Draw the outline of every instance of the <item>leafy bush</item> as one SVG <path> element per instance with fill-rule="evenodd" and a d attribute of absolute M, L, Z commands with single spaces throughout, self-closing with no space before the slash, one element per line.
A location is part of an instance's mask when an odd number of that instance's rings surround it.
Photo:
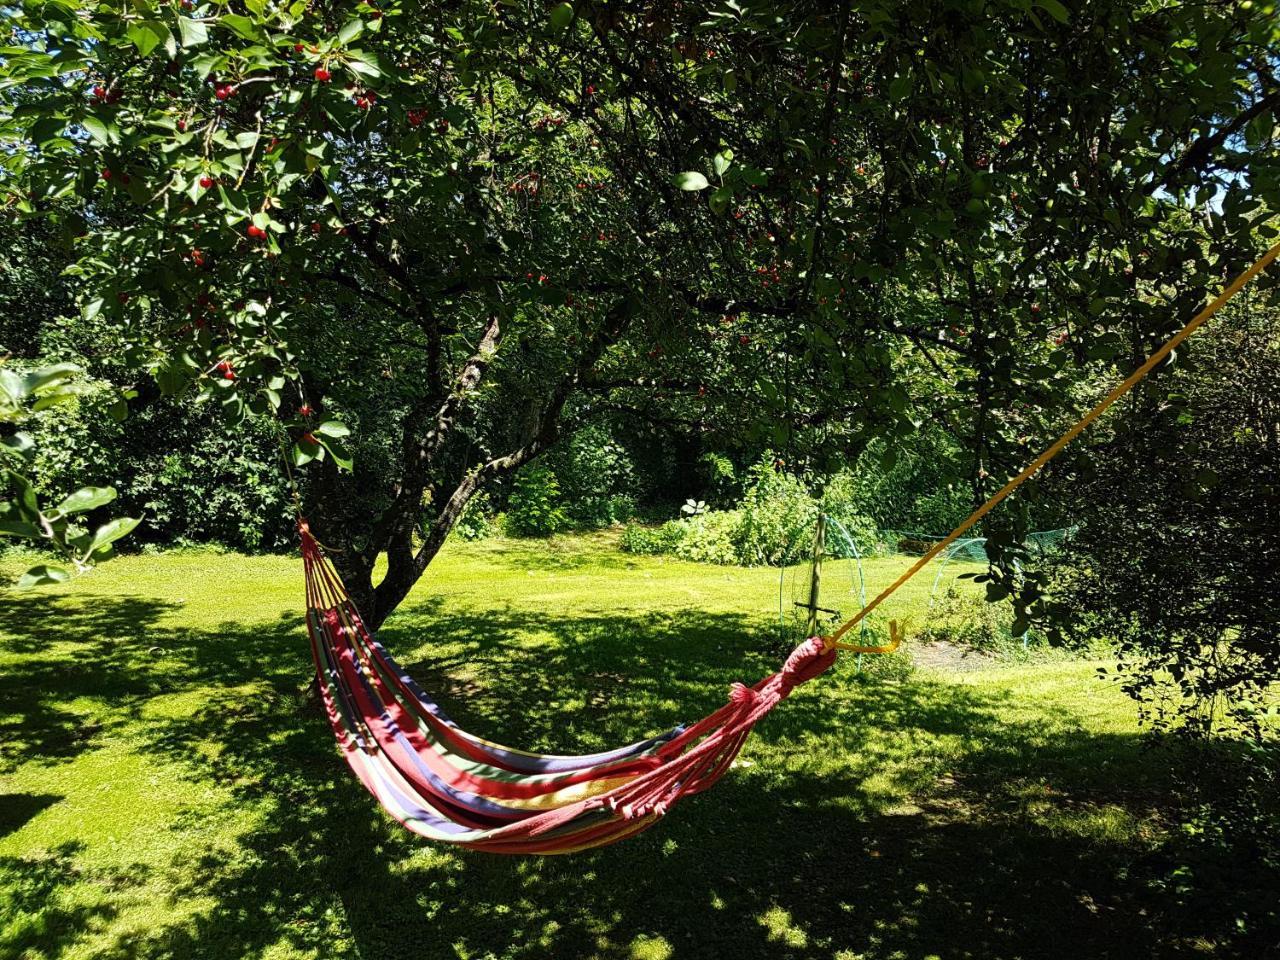
<path fill-rule="evenodd" d="M 869 556 L 881 551 L 881 540 L 878 527 L 872 519 L 860 511 L 860 502 L 855 478 L 851 471 L 843 470 L 830 479 L 824 489 L 819 502 L 821 511 L 839 524 L 840 530 L 828 530 L 826 545 L 828 553 L 837 556 L 851 555 L 855 549 L 858 556 Z M 852 540 L 853 551 L 845 544 L 841 531 Z"/>
<path fill-rule="evenodd" d="M 620 544 L 622 551 L 640 555 L 674 554 L 677 545 L 684 535 L 684 530 L 678 522 L 670 522 L 655 527 L 632 522 L 627 524 L 623 529 Z"/>
<path fill-rule="evenodd" d="M 1015 659 L 1025 659 L 1027 649 L 1043 650 L 1046 646 L 1044 638 L 1033 630 L 1027 634 L 1027 643 L 1025 649 L 1022 636 L 1013 632 L 1014 614 L 1009 604 L 987 602 L 981 593 L 966 592 L 955 581 L 938 594 L 918 635 L 918 639 L 923 642 L 943 641 L 972 649 Z"/>
<path fill-rule="evenodd" d="M 578 430 L 563 444 L 548 456 L 548 466 L 560 480 L 564 510 L 568 517 L 580 524 L 592 527 L 606 526 L 630 519 L 635 510 L 635 468 L 630 456 L 605 427 L 594 424 Z"/>
<path fill-rule="evenodd" d="M 827 484 L 833 500 L 827 508 L 833 515 L 854 514 L 870 518 L 875 525 L 933 533 L 949 530 L 966 516 L 971 508 L 969 490 L 961 481 L 970 465 L 953 439 L 935 430 L 924 430 L 907 445 L 889 447 L 880 442 L 871 444 L 852 468 L 843 470 Z"/>
<path fill-rule="evenodd" d="M 741 486 L 733 463 L 727 456 L 714 452 L 706 452 L 698 458 L 696 469 L 697 475 L 707 498 L 716 506 L 724 507 L 735 501 L 741 495 Z"/>
<path fill-rule="evenodd" d="M 27 426 L 40 410 L 73 402 L 84 393 L 80 367 L 65 363 L 18 372 L 0 363 L 0 440 L 0 534 L 55 553 L 60 563 L 34 565 L 19 578 L 19 588 L 65 581 L 76 571 L 82 571 L 114 555 L 114 543 L 136 528 L 140 520 L 126 517 L 107 519 L 100 510 L 118 497 L 114 487 L 86 486 L 68 492 L 53 506 L 41 502 L 38 489 L 28 473 L 39 459 L 40 448 L 30 432 L 17 428 Z M 90 525 L 85 522 L 94 515 L 98 518 Z M 123 398 L 117 398 L 119 408 L 124 408 Z"/>
<path fill-rule="evenodd" d="M 538 465 L 521 471 L 516 478 L 508 502 L 505 521 L 505 531 L 516 536 L 545 537 L 564 529 L 568 526 L 568 518 L 560 505 L 561 488 L 556 475 L 546 466 Z"/>
<path fill-rule="evenodd" d="M 818 513 L 818 505 L 799 478 L 774 468 L 773 458 L 767 455 L 749 470 L 749 480 L 741 508 L 741 523 L 735 535 L 739 562 L 746 564 L 762 564 L 779 565 L 798 561 L 806 555 L 812 542 L 812 532 Z"/>
<path fill-rule="evenodd" d="M 464 540 L 472 541 L 484 539 L 492 535 L 497 528 L 492 511 L 492 504 L 487 494 L 482 490 L 472 498 L 455 525 L 452 532 Z"/>
<path fill-rule="evenodd" d="M 738 544 L 743 517 L 742 511 L 710 511 L 670 522 L 664 527 L 679 527 L 681 534 L 675 543 L 674 552 L 680 558 L 691 561 L 726 565 L 742 563 L 743 559 Z"/>
<path fill-rule="evenodd" d="M 117 391 L 101 380 L 87 382 L 83 393 L 70 402 L 42 413 L 33 429 L 38 451 L 32 470 L 42 493 L 58 498 L 106 473 L 118 479 L 121 508 L 146 519 L 135 538 L 156 543 L 205 542 L 251 551 L 286 548 L 293 544 L 294 521 L 289 486 L 281 465 L 277 435 L 272 422 L 255 416 L 232 425 L 207 405 L 189 409 L 170 399 L 143 404 L 131 415 L 127 430 L 112 417 Z"/>

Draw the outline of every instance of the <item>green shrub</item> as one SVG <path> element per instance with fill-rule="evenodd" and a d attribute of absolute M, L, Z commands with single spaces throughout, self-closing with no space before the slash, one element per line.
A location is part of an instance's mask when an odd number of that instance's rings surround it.
<path fill-rule="evenodd" d="M 710 511 L 686 518 L 672 521 L 663 526 L 679 528 L 681 533 L 675 543 L 674 552 L 679 557 L 690 561 L 728 565 L 741 563 L 742 559 L 737 543 L 743 517 L 741 510 Z"/>
<path fill-rule="evenodd" d="M 629 520 L 635 511 L 635 468 L 630 456 L 605 427 L 593 424 L 580 429 L 548 456 L 548 466 L 560 480 L 564 512 L 575 522 L 584 526 L 601 527 Z"/>
<path fill-rule="evenodd" d="M 486 492 L 482 491 L 472 497 L 451 531 L 465 541 L 474 541 L 487 538 L 497 532 L 492 509 L 492 504 Z"/>
<path fill-rule="evenodd" d="M 750 469 L 747 488 L 741 507 L 741 522 L 736 533 L 737 555 L 740 563 L 779 565 L 796 562 L 806 556 L 811 548 L 813 528 L 818 514 L 818 505 L 799 478 L 776 469 L 771 456 L 767 455 Z"/>
<path fill-rule="evenodd" d="M 262 418 L 252 417 L 233 425 L 208 406 L 189 409 L 174 400 L 162 399 L 137 407 L 125 425 L 114 421 L 107 410 L 114 391 L 99 380 L 89 392 L 72 402 L 41 413 L 35 432 L 39 453 L 33 469 L 41 492 L 55 498 L 104 475 L 114 476 L 122 509 L 145 520 L 134 537 L 138 542 L 205 542 L 248 551 L 290 548 L 294 534 L 292 498 L 282 466 L 274 425 Z"/>
<path fill-rule="evenodd" d="M 714 452 L 706 452 L 699 457 L 696 466 L 696 471 L 703 488 L 705 497 L 716 507 L 726 507 L 737 499 L 741 493 L 741 487 L 734 464 L 727 456 Z"/>
<path fill-rule="evenodd" d="M 623 551 L 639 555 L 653 555 L 674 553 L 676 545 L 683 534 L 683 530 L 676 524 L 665 524 L 655 527 L 633 522 L 625 525 L 621 534 L 620 546 Z"/>
<path fill-rule="evenodd" d="M 505 532 L 516 536 L 545 537 L 564 529 L 568 526 L 568 518 L 560 504 L 561 488 L 555 474 L 546 466 L 539 465 L 521 471 L 516 477 L 508 502 L 505 521 Z"/>
<path fill-rule="evenodd" d="M 1013 609 L 1006 603 L 987 602 L 980 593 L 965 590 L 955 581 L 938 592 L 916 639 L 922 642 L 942 641 L 1016 660 L 1025 658 L 1029 650 L 1047 651 L 1047 645 L 1041 635 L 1033 630 L 1027 634 L 1025 647 L 1021 635 L 1013 634 Z"/>
<path fill-rule="evenodd" d="M 874 520 L 862 512 L 856 481 L 851 471 L 844 470 L 837 474 L 829 480 L 819 501 L 821 511 L 838 524 L 838 529 L 828 529 L 826 543 L 827 553 L 842 557 L 855 555 L 863 557 L 881 552 L 881 539 L 879 530 Z M 846 543 L 843 534 L 847 534 L 852 543 L 852 548 Z"/>

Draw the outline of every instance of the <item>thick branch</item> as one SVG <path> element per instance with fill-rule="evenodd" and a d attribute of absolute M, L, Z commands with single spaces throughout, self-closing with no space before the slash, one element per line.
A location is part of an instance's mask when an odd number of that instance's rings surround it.
<path fill-rule="evenodd" d="M 405 597 L 443 545 L 449 533 L 474 495 L 487 483 L 496 477 L 512 472 L 532 460 L 550 447 L 558 437 L 561 417 L 566 403 L 592 368 L 625 331 L 631 321 L 631 304 L 623 299 L 610 313 L 605 324 L 588 343 L 569 371 L 560 379 L 521 445 L 510 453 L 489 460 L 469 470 L 460 481 L 427 531 L 423 544 L 410 560 L 403 553 L 389 554 L 388 574 L 374 591 L 374 604 L 370 619 L 376 629 Z M 482 367 L 474 374 L 476 384 L 483 372 Z M 498 327 L 495 320 L 491 326 L 496 339 Z"/>

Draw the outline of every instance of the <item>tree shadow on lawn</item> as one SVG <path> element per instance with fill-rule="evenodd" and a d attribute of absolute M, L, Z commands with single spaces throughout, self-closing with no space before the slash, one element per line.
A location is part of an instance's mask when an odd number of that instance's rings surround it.
<path fill-rule="evenodd" d="M 100 950 L 102 957 L 248 957 L 285 944 L 324 957 L 474 956 L 831 957 L 841 951 L 868 957 L 1118 957 L 1190 954 L 1194 938 L 1218 939 L 1224 918 L 1212 912 L 1168 916 L 1143 881 L 1164 868 L 1144 847 L 1050 828 L 1020 811 L 1020 789 L 1028 782 L 1050 777 L 1060 805 L 1113 803 L 1143 813 L 1164 782 L 1158 765 L 1133 736 L 1053 735 L 1004 719 L 1008 693 L 926 680 L 899 683 L 822 678 L 763 721 L 743 765 L 707 795 L 689 799 L 653 830 L 617 847 L 565 858 L 499 858 L 426 844 L 384 816 L 337 756 L 324 719 L 307 697 L 310 663 L 298 618 L 288 613 L 275 625 L 150 634 L 148 641 L 164 650 L 163 684 L 128 630 L 110 653 L 88 642 L 86 670 L 52 672 L 58 697 L 95 696 L 130 712 L 147 693 L 201 690 L 204 702 L 194 715 L 158 719 L 143 730 L 144 749 L 186 768 L 191 778 L 225 784 L 238 805 L 259 811 L 258 826 L 165 871 L 171 901 L 209 897 L 214 905 L 196 916 Z M 754 680 L 777 666 L 745 617 L 685 611 L 663 617 L 591 617 L 554 621 L 511 613 L 485 615 L 436 603 L 409 608 L 383 636 L 392 650 L 411 650 L 410 633 L 421 625 L 444 657 L 405 661 L 465 726 L 518 745 L 570 750 L 627 740 L 699 715 L 722 703 L 731 680 Z M 966 750 L 947 763 L 921 745 L 939 737 L 966 737 Z M 39 943 L 52 956 L 85 933 L 64 924 Z M 114 669 L 111 685 L 96 675 L 96 656 Z"/>
<path fill-rule="evenodd" d="M 125 720 L 128 707 L 155 695 L 167 683 L 159 671 L 150 668 L 157 662 L 156 623 L 174 604 L 148 598 L 104 598 L 30 593 L 19 595 L 0 592 L 0 653 L 8 655 L 8 662 L 0 672 L 0 774 L 28 761 L 69 760 L 93 745 L 107 732 L 99 715 L 67 705 L 81 697 L 100 702 Z"/>

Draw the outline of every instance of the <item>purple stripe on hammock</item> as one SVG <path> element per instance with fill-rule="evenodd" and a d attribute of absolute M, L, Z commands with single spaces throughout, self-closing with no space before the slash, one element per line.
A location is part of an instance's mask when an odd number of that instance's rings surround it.
<path fill-rule="evenodd" d="M 512 751 L 485 741 L 465 731 L 447 716 L 443 710 L 396 661 L 376 637 L 365 634 L 369 644 L 419 702 L 435 719 L 448 726 L 478 749 L 500 761 L 494 765 L 505 766 L 517 772 L 534 774 L 572 772 L 640 755 L 674 738 L 687 728 L 683 724 L 659 735 L 613 750 L 593 754 L 573 755 L 526 754 Z"/>

